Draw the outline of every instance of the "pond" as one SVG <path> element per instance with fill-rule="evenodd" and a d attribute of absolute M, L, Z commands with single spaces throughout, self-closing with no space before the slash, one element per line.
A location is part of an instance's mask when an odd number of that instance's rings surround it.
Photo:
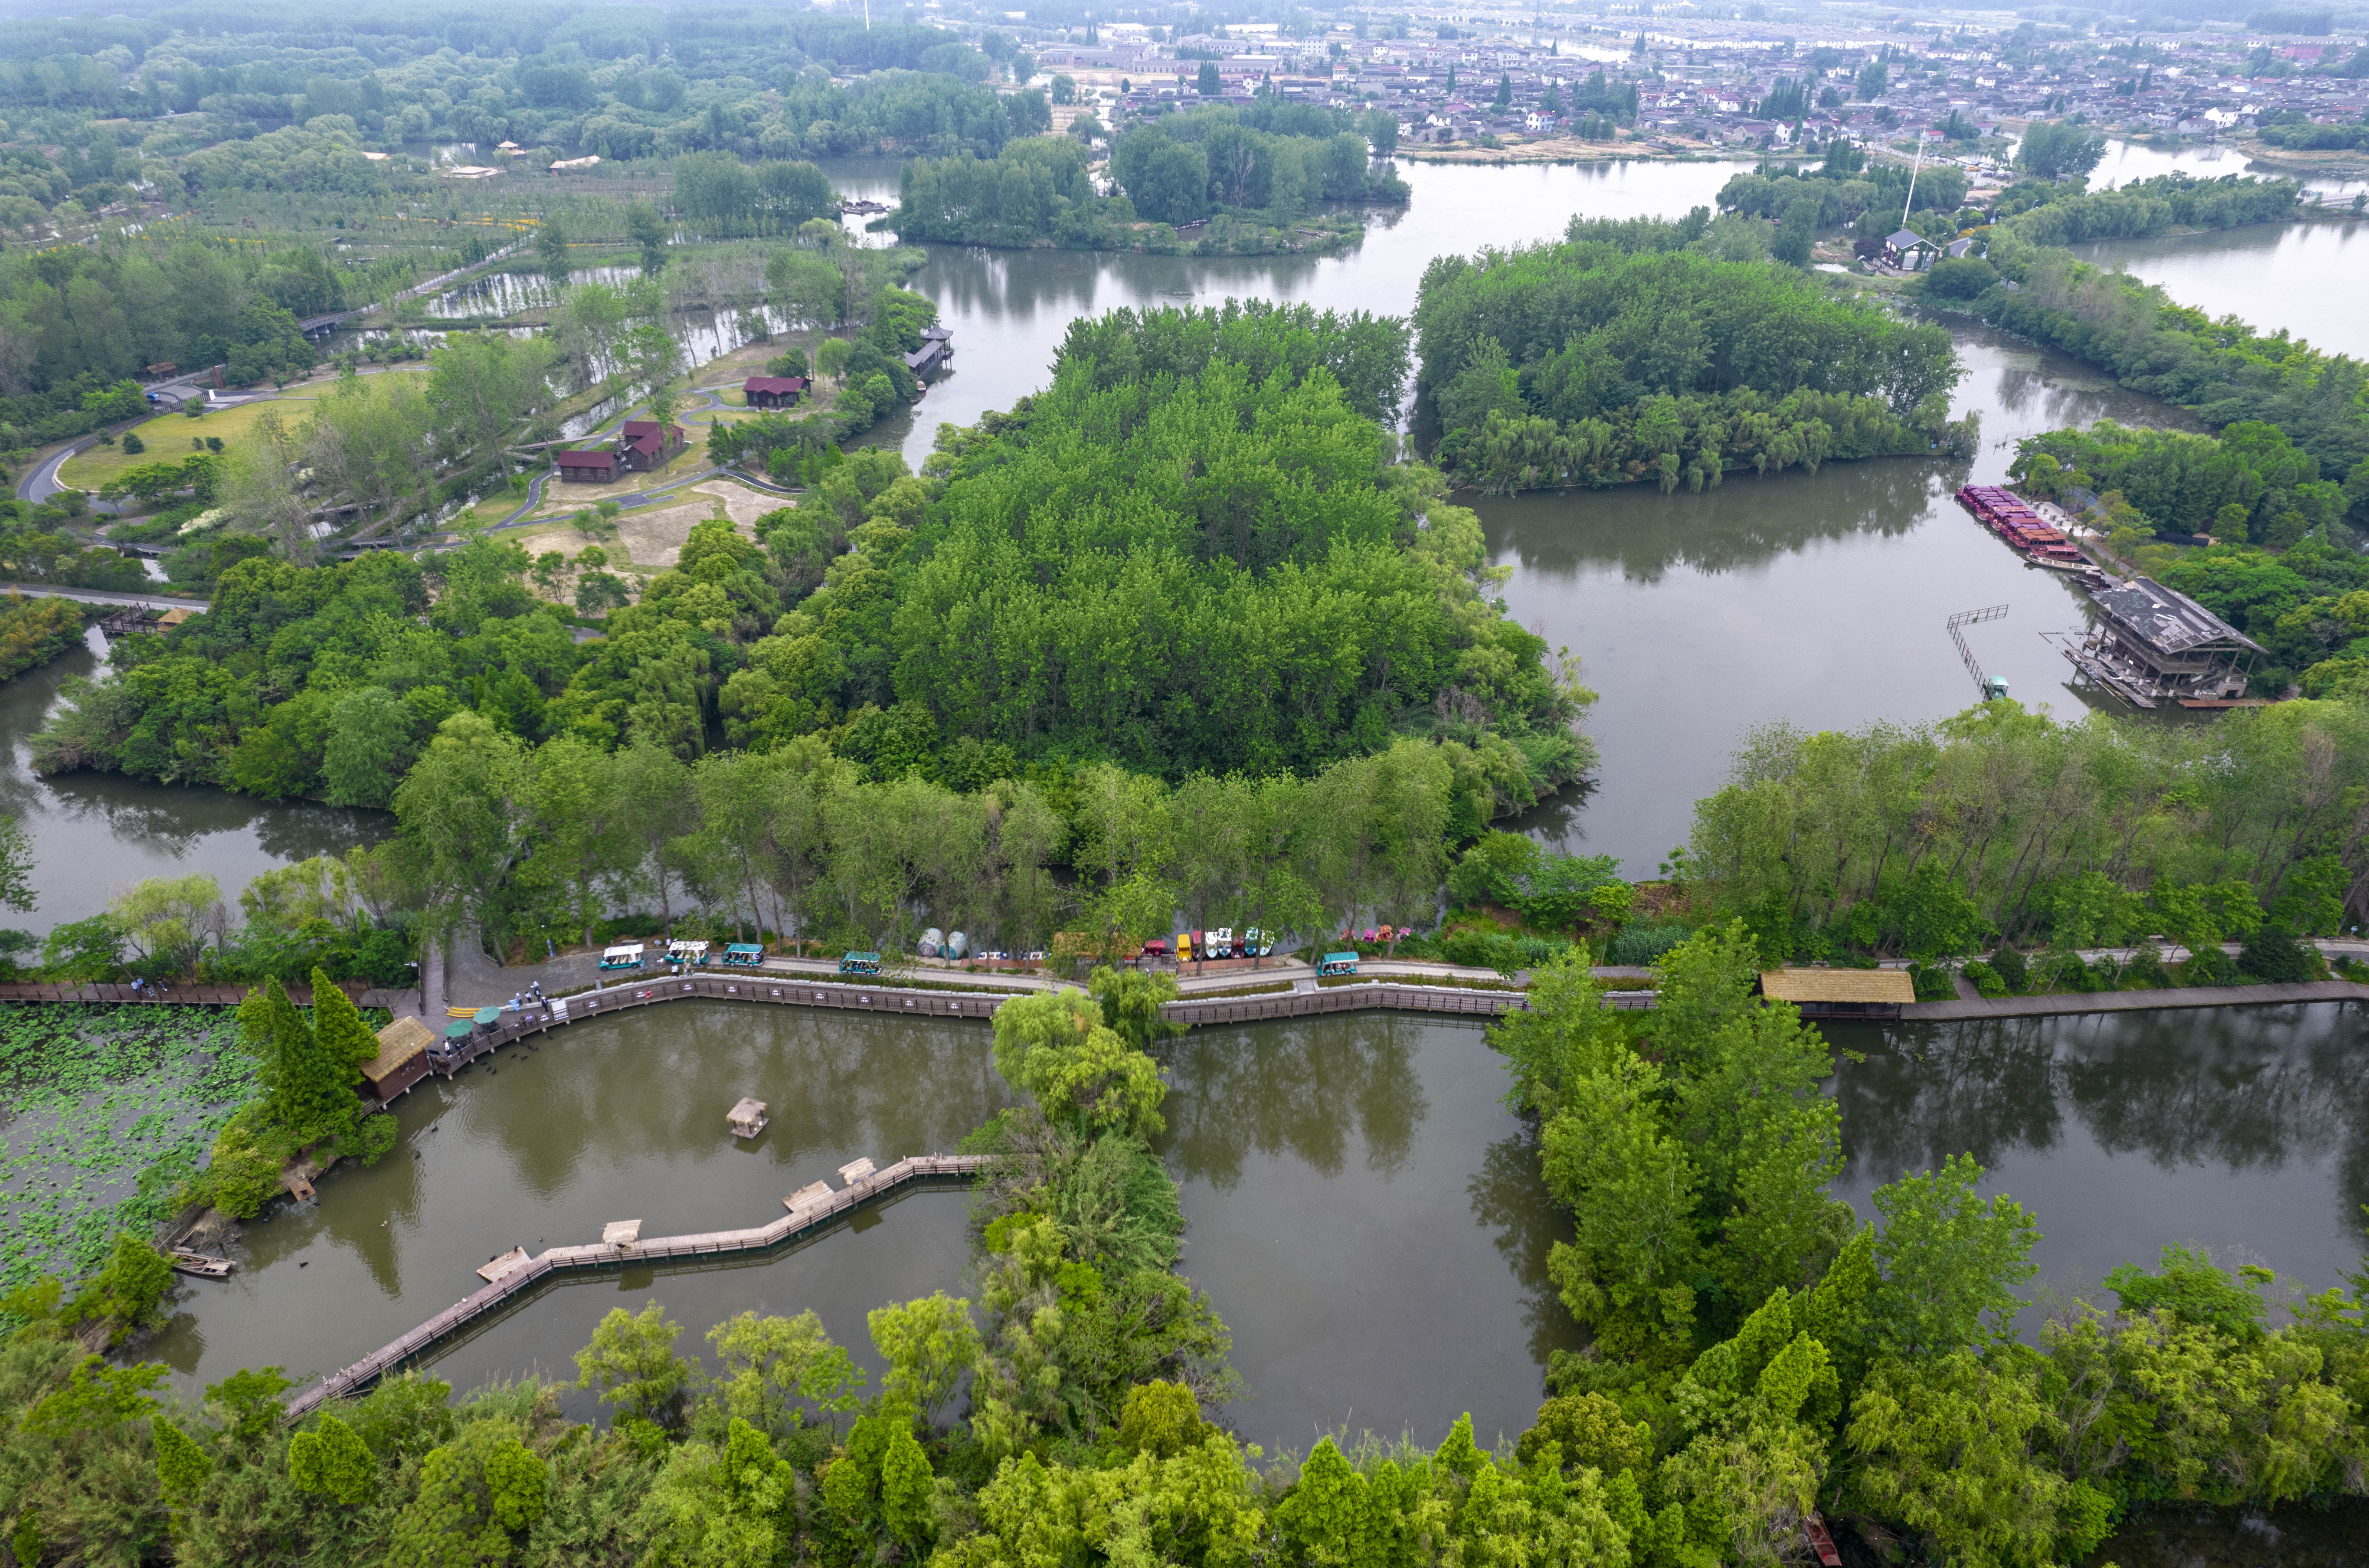
<path fill-rule="evenodd" d="M 332 1173 L 314 1202 L 248 1226 L 233 1278 L 192 1283 L 152 1351 L 191 1382 L 269 1362 L 305 1374 L 348 1364 L 475 1288 L 475 1267 L 501 1251 L 591 1239 L 610 1219 L 640 1219 L 648 1236 L 764 1223 L 784 1195 L 853 1160 L 946 1150 L 1006 1101 L 983 1026 L 686 1002 L 571 1025 L 398 1103 L 406 1139 L 378 1168 Z M 1162 1047 L 1170 1090 L 1159 1148 L 1179 1182 L 1188 1227 L 1184 1266 L 1230 1327 L 1244 1392 L 1225 1413 L 1246 1439 L 1301 1451 L 1330 1429 L 1437 1439 L 1466 1411 L 1483 1437 L 1528 1425 L 1551 1352 L 1582 1343 L 1544 1274 L 1548 1249 L 1571 1231 L 1544 1192 L 1531 1131 L 1504 1106 L 1507 1072 L 1477 1027 L 1372 1013 L 1196 1031 Z M 2369 1038 L 2359 1006 L 2331 1004 L 1964 1025 L 1835 1025 L 1834 1043 L 1865 1053 L 1834 1080 L 1848 1163 L 1835 1189 L 1867 1215 L 1875 1186 L 1967 1150 L 2040 1221 L 2042 1285 L 2090 1291 L 2108 1269 L 2188 1242 L 2268 1265 L 2307 1289 L 2325 1288 L 2361 1253 L 2357 1204 L 2369 1196 Z M 537 1369 L 562 1376 L 604 1311 L 659 1299 L 696 1343 L 710 1325 L 741 1310 L 814 1310 L 869 1366 L 865 1312 L 885 1302 L 967 1287 L 966 1196 L 922 1192 L 784 1253 L 714 1267 L 609 1275 L 551 1286 L 432 1356 L 432 1370 L 463 1388 Z M 769 1102 L 774 1123 L 752 1148 L 729 1139 L 723 1111 L 744 1093 Z"/>
<path fill-rule="evenodd" d="M 2369 220 L 2352 219 L 2250 226 L 2214 233 L 2093 243 L 2075 249 L 2081 258 L 2164 288 L 2172 299 L 2217 319 L 2233 314 L 2264 334 L 2283 330 L 2327 352 L 2369 359 Z"/>

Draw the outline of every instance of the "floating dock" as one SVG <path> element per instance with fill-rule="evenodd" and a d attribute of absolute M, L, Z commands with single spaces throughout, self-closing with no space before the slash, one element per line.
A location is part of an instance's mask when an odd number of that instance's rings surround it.
<path fill-rule="evenodd" d="M 1966 485 L 1955 491 L 1956 499 L 2003 540 L 2035 565 L 2083 574 L 2093 574 L 2097 570 L 2062 531 L 2052 526 L 2016 493 L 2000 486 Z"/>

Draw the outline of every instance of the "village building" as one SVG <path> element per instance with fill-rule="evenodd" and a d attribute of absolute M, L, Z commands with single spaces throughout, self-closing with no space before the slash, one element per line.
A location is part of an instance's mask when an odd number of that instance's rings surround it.
<path fill-rule="evenodd" d="M 753 408 L 786 407 L 795 405 L 808 388 L 807 379 L 796 376 L 752 376 L 745 379 L 742 390 L 747 406 Z"/>
<path fill-rule="evenodd" d="M 628 473 L 654 471 L 683 451 L 689 442 L 682 426 L 670 424 L 662 429 L 653 420 L 628 420 L 605 446 L 557 452 L 553 457 L 562 481 L 605 484 Z"/>

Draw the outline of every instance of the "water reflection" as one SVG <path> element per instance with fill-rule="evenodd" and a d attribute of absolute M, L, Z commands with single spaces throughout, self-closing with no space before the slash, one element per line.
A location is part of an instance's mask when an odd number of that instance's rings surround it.
<path fill-rule="evenodd" d="M 2369 358 L 2369 293 L 2358 282 L 2369 270 L 2369 222 L 2350 220 L 2255 225 L 2215 233 L 2103 242 L 2076 248 L 2083 258 L 2162 287 L 2172 299 L 2216 319 L 2233 314 L 2261 332 L 2283 330 L 2326 352 Z M 2265 279 L 2275 276 L 2277 287 L 2264 287 Z"/>
<path fill-rule="evenodd" d="M 2368 1008 L 2335 1003 L 1990 1022 L 1972 1024 L 1830 1025 L 1833 1042 L 1866 1052 L 1863 1064 L 1840 1063 L 1835 1083 L 1848 1162 L 1837 1190 L 1862 1207 L 1874 1186 L 1964 1152 L 1989 1167 L 1988 1190 L 2007 1191 L 2033 1210 L 2046 1237 L 2036 1256 L 2051 1280 L 2087 1288 L 2121 1262 L 2152 1263 L 2163 1244 L 2195 1242 L 2261 1260 L 2311 1289 L 2325 1288 L 2361 1253 L 2361 1206 L 2369 1199 Z"/>
<path fill-rule="evenodd" d="M 100 674 L 105 643 L 94 627 L 84 650 L 0 684 L 0 812 L 16 817 L 33 839 L 36 910 L 22 923 L 38 931 L 99 913 L 113 894 L 147 876 L 214 875 L 231 900 L 258 872 L 287 862 L 375 841 L 393 828 L 389 816 L 308 803 L 263 801 L 212 788 L 162 785 L 113 774 L 84 772 L 41 777 L 30 769 L 30 738 L 44 724 L 68 678 Z"/>
<path fill-rule="evenodd" d="M 1359 1146 L 1361 1169 L 1390 1176 L 1405 1169 L 1416 1130 L 1431 1108 L 1413 1062 L 1420 1036 L 1397 1026 L 1388 1015 L 1375 1014 L 1277 1025 L 1258 1033 L 1253 1050 L 1233 1036 L 1197 1032 L 1173 1043 L 1166 1051 L 1174 1087 L 1164 1112 L 1170 1127 L 1160 1146 L 1183 1177 L 1228 1191 L 1241 1185 L 1247 1157 L 1289 1155 L 1327 1178 L 1343 1175 L 1353 1143 Z"/>
<path fill-rule="evenodd" d="M 1544 1271 L 1548 1248 L 1571 1235 L 1568 1219 L 1548 1202 L 1525 1127 L 1505 1108 L 1505 1070 L 1477 1028 L 1378 1015 L 1347 1016 L 1196 1032 L 1170 1046 L 1169 1130 L 1159 1142 L 1181 1179 L 1189 1230 L 1186 1267 L 1233 1332 L 1233 1360 L 1248 1390 L 1227 1412 L 1246 1438 L 1304 1451 L 1322 1431 L 1345 1425 L 1437 1442 L 1459 1412 L 1471 1411 L 1482 1439 L 1527 1427 L 1539 1399 L 1548 1355 L 1580 1342 Z"/>

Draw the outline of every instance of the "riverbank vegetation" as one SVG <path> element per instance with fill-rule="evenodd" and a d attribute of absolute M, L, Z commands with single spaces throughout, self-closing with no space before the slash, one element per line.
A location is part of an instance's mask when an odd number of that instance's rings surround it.
<path fill-rule="evenodd" d="M 7 681 L 85 646 L 85 631 L 90 618 L 85 604 L 60 597 L 29 598 L 12 591 L 0 604 L 0 681 Z"/>
<path fill-rule="evenodd" d="M 1759 473 L 1840 458 L 1962 449 L 1974 438 L 1971 423 L 1948 420 L 1947 394 L 1962 372 L 1943 328 L 1907 324 L 1873 306 L 1835 296 L 1814 277 L 1758 261 L 1721 261 L 1697 250 L 1711 235 L 1707 212 L 1682 222 L 1574 227 L 1564 244 L 1434 261 L 1417 302 L 1420 405 L 1435 411 L 1442 433 L 1436 459 L 1452 478 L 1496 491 L 1642 482 L 1699 491 L 1747 466 Z"/>
<path fill-rule="evenodd" d="M 2227 939 L 2327 935 L 2359 919 L 2369 879 L 2369 818 L 2341 784 L 2369 770 L 2369 703 L 2305 701 L 2230 713 L 2211 727 L 2153 725 L 2094 715 L 2068 725 L 2001 700 L 1934 726 L 1874 725 L 1854 732 L 1808 734 L 1780 724 L 1757 730 L 1734 758 L 1728 784 L 1700 803 L 1682 870 L 1700 910 L 1744 919 L 1768 963 L 1890 953 L 1925 960 L 1967 956 L 2007 943 L 2041 950 L 2039 961 L 2072 971 L 2081 950 L 2164 938 L 2202 954 L 2185 978 L 2206 981 L 2224 972 L 2219 944 Z"/>

